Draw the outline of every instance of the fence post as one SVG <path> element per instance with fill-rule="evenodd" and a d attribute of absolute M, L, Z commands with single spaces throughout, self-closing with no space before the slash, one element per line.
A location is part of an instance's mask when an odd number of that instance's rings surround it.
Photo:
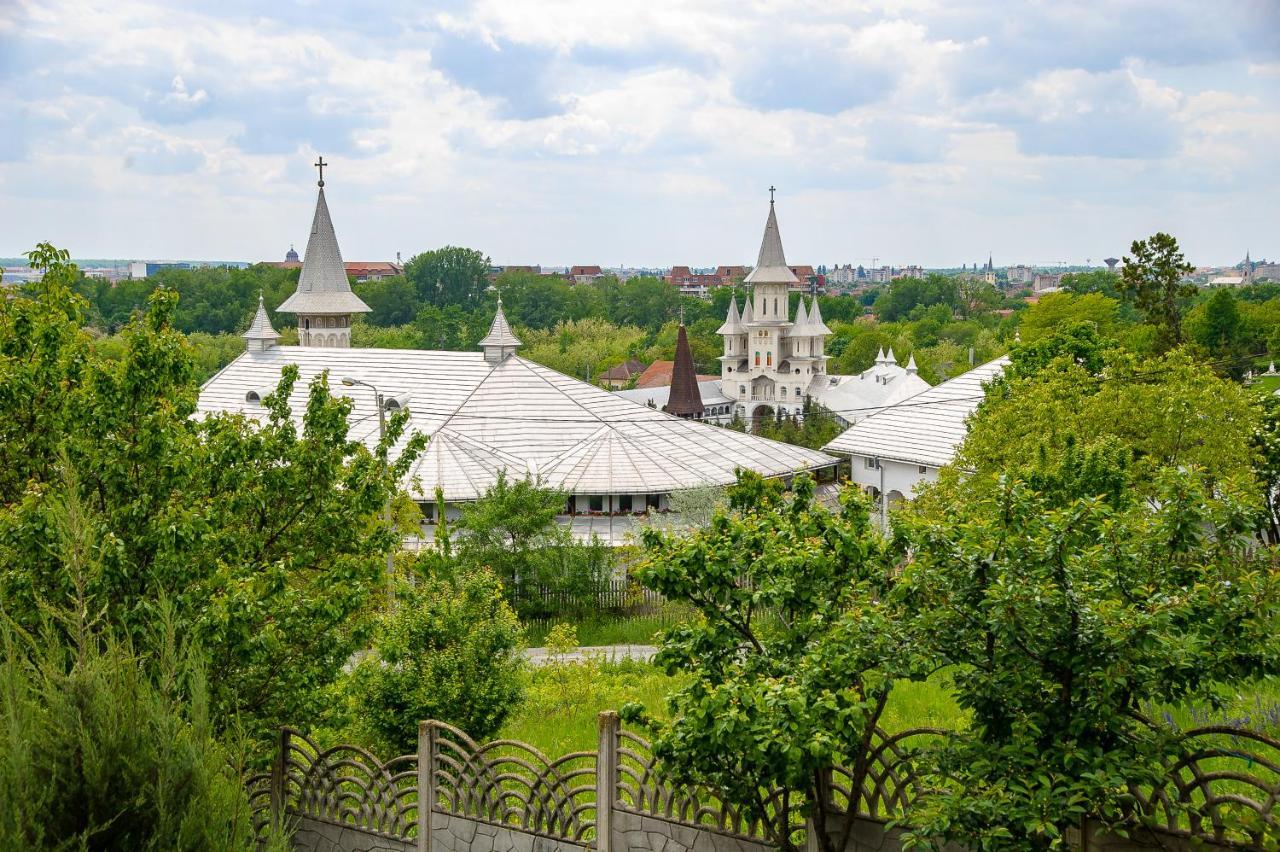
<path fill-rule="evenodd" d="M 430 721 L 422 721 L 419 726 L 418 747 L 418 796 L 417 817 L 418 835 L 417 846 L 418 852 L 432 852 L 433 811 L 437 796 L 434 763 L 436 752 L 436 728 Z"/>
<path fill-rule="evenodd" d="M 285 796 L 289 748 L 290 744 L 290 733 L 288 728 L 282 727 L 279 732 L 277 753 L 272 766 L 270 784 L 270 809 L 272 824 L 277 829 L 283 826 L 286 807 Z"/>
<path fill-rule="evenodd" d="M 612 852 L 613 818 L 613 808 L 617 794 L 619 717 L 615 711 L 604 711 L 598 715 L 598 745 L 596 767 L 596 852 Z"/>

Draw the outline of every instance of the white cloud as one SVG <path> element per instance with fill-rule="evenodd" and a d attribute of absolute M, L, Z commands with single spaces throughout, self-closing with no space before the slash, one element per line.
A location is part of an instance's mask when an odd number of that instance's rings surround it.
<path fill-rule="evenodd" d="M 1259 34 L 1271 20 L 1257 3 L 1205 7 L 1193 0 L 1128 0 L 1005 6 L 966 0 L 946 2 L 662 0 L 630 5 L 581 0 L 451 2 L 426 8 L 397 0 L 362 8 L 282 4 L 263 14 L 255 4 L 122 0 L 107 7 L 84 0 L 28 1 L 0 22 L 0 108 L 16 119 L 0 147 L 0 231 L 13 241 L 0 255 L 49 236 L 78 252 L 271 258 L 306 226 L 311 162 L 318 150 L 334 163 L 332 198 L 348 256 L 380 256 L 452 242 L 473 243 L 498 259 L 553 263 L 626 257 L 636 262 L 712 263 L 752 253 L 765 186 L 778 184 L 790 253 L 829 262 L 852 241 L 863 251 L 931 264 L 969 259 L 971 243 L 1017 253 L 1064 242 L 1059 254 L 1097 253 L 1070 243 L 1106 223 L 1132 239 L 1163 210 L 1178 222 L 1262 245 L 1276 233 L 1251 205 L 1280 191 L 1280 165 L 1273 141 L 1280 119 L 1280 49 Z M 1205 197 L 1234 200 L 1242 221 L 1235 233 L 1208 219 Z M 121 209 L 110 229 L 90 209 Z M 126 213 L 165 207 L 163 219 Z"/>

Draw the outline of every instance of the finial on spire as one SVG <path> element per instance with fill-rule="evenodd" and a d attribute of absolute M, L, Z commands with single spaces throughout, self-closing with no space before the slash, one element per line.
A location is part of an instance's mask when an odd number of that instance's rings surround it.
<path fill-rule="evenodd" d="M 775 188 L 772 184 L 769 188 L 770 196 L 770 200 L 771 206 L 774 202 L 774 198 Z"/>
<path fill-rule="evenodd" d="M 324 187 L 323 170 L 325 166 L 330 165 L 323 161 L 323 157 L 319 156 L 317 161 L 314 165 L 318 168 L 319 174 L 318 187 L 323 188 Z"/>

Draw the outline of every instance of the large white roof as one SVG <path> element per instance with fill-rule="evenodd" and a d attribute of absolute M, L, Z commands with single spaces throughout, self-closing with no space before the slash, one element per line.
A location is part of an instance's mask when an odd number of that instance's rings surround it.
<path fill-rule="evenodd" d="M 810 395 L 826 408 L 850 423 L 862 420 L 898 403 L 927 391 L 931 386 L 917 374 L 895 364 L 878 364 L 861 373 L 849 376 L 821 374 L 814 377 L 808 389 Z"/>
<path fill-rule="evenodd" d="M 662 493 L 698 486 L 731 484 L 739 467 L 774 477 L 828 465 L 836 461 L 823 453 L 668 415 L 514 355 L 493 365 L 480 352 L 274 347 L 264 352 L 245 352 L 206 383 L 200 395 L 199 412 L 241 412 L 257 419 L 266 413 L 259 404 L 246 401 L 246 394 L 273 389 L 285 364 L 297 364 L 301 376 L 289 401 L 297 422 L 305 410 L 308 382 L 328 369 L 332 391 L 352 398 L 351 437 L 373 447 L 378 441 L 378 422 L 372 391 L 362 387 L 345 388 L 338 382 L 346 376 L 373 383 L 386 398 L 407 397 L 411 429 L 432 438 L 404 482 L 413 497 L 430 501 L 439 485 L 448 501 L 476 499 L 490 487 L 503 469 L 512 477 L 539 476 L 545 484 L 579 494 Z"/>
<path fill-rule="evenodd" d="M 967 432 L 967 419 L 977 407 L 985 392 L 984 385 L 1003 371 L 1009 359 L 1003 356 L 899 402 L 858 422 L 824 447 L 826 451 L 848 455 L 867 456 L 940 468 L 951 461 Z"/>

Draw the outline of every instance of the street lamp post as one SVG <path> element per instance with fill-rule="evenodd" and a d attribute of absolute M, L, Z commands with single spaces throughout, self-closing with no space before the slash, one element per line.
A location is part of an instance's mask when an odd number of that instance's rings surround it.
<path fill-rule="evenodd" d="M 374 392 L 378 418 L 380 443 L 385 440 L 386 433 L 385 416 L 385 401 L 383 396 L 373 384 L 350 377 L 344 377 L 340 380 L 344 386 L 361 386 L 369 388 Z M 388 608 L 394 605 L 395 594 L 394 581 L 394 560 L 395 546 L 387 554 Z M 391 511 L 391 496 L 388 492 L 384 507 L 384 520 L 388 529 L 394 533 Z"/>

